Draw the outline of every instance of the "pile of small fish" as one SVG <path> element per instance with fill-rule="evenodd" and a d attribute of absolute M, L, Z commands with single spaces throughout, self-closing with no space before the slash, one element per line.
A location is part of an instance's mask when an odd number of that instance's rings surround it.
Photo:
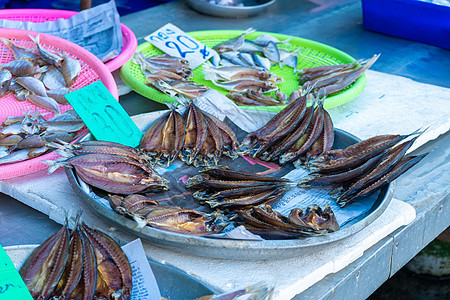
<path fill-rule="evenodd" d="M 380 55 L 374 55 L 371 59 L 361 62 L 356 61 L 351 63 L 340 65 L 326 65 L 313 68 L 304 69 L 299 72 L 299 79 L 303 93 L 309 90 L 313 89 L 319 98 L 338 92 L 346 88 L 355 81 L 368 69 L 373 65 Z"/>
<path fill-rule="evenodd" d="M 193 193 L 193 197 L 203 203 L 215 209 L 231 211 L 241 219 L 237 223 L 243 225 L 252 232 L 270 238 L 294 238 L 320 234 L 330 231 L 337 231 L 339 227 L 332 211 L 327 205 L 323 210 L 316 205 L 307 208 L 305 212 L 299 208 L 291 210 L 289 217 L 285 217 L 272 209 L 270 205 L 280 199 L 293 183 L 287 179 L 261 175 L 245 172 L 230 170 L 226 167 L 215 166 L 201 171 L 201 175 L 190 177 L 186 184 L 186 188 L 198 190 Z"/>
<path fill-rule="evenodd" d="M 277 83 L 281 83 L 284 79 L 260 67 L 244 66 L 232 65 L 234 66 L 221 66 L 215 67 L 209 64 L 205 64 L 203 68 L 204 79 L 213 81 L 212 82 L 217 86 L 232 92 L 246 92 L 251 91 L 270 92 L 278 90 Z"/>
<path fill-rule="evenodd" d="M 423 159 L 427 155 L 411 156 L 404 155 L 418 137 L 415 137 L 402 143 L 401 141 L 412 135 L 410 135 L 386 135 L 376 136 L 350 146 L 344 149 L 337 149 L 328 151 L 318 156 L 309 162 L 308 166 L 311 172 L 311 176 L 303 180 L 299 185 L 304 186 L 329 185 L 334 184 L 338 186 L 332 196 L 341 207 L 352 201 L 357 197 L 367 195 L 383 185 L 391 182 Z"/>
<path fill-rule="evenodd" d="M 213 49 L 219 54 L 219 57 L 214 55 L 211 61 L 214 66 L 225 66 L 234 65 L 260 67 L 268 71 L 269 71 L 272 65 L 278 63 L 282 69 L 284 65 L 294 68 L 294 73 L 297 72 L 298 51 L 290 51 L 278 47 L 278 45 L 289 44 L 290 39 L 288 39 L 281 41 L 269 34 L 263 34 L 253 40 L 249 40 L 245 39 L 245 36 L 256 31 L 252 28 L 249 28 L 241 35 L 235 38 L 216 45 Z M 257 54 L 259 53 L 263 56 Z"/>
<path fill-rule="evenodd" d="M 241 143 L 240 149 L 244 155 L 249 155 L 260 158 L 267 161 L 278 159 L 281 165 L 302 158 L 308 160 L 319 155 L 324 152 L 330 150 L 334 141 L 334 130 L 332 120 L 328 113 L 323 107 L 323 102 L 319 101 L 317 105 L 313 102 L 312 105 L 307 107 L 307 95 L 301 96 L 300 91 L 294 91 L 290 96 L 290 104 L 272 118 L 267 124 L 255 131 L 249 133 Z"/>
<path fill-rule="evenodd" d="M 42 155 L 52 148 L 49 143 L 59 141 L 63 141 L 68 143 L 74 140 L 77 132 L 84 127 L 84 123 L 72 109 L 46 121 L 36 109 L 34 112 L 30 111 L 23 116 L 11 116 L 5 119 L 0 128 L 0 165 L 22 161 Z"/>
<path fill-rule="evenodd" d="M 133 219 L 137 222 L 139 227 L 143 227 L 146 225 L 159 229 L 184 234 L 199 236 L 204 236 L 221 232 L 228 223 L 225 217 L 221 214 L 216 212 L 209 214 L 193 209 L 189 209 L 177 206 L 167 205 L 161 205 L 156 201 L 148 197 L 141 195 L 134 194 L 124 197 L 114 195 L 110 197 L 110 204 L 113 209 L 120 214 L 125 215 Z"/>
<path fill-rule="evenodd" d="M 274 210 L 269 204 L 261 204 L 248 209 L 234 211 L 240 218 L 244 226 L 250 231 L 263 237 L 273 239 L 299 238 L 325 234 L 325 233 L 339 230 L 339 225 L 336 220 L 333 212 L 327 204 L 323 210 L 317 205 L 310 206 L 304 211 L 300 208 L 292 209 L 287 217 Z"/>
<path fill-rule="evenodd" d="M 53 52 L 43 47 L 39 41 L 39 33 L 35 37 L 29 36 L 36 44 L 36 48 L 28 48 L 15 45 L 11 40 L 1 38 L 1 40 L 12 52 L 14 56 L 14 60 L 0 66 L 0 98 L 12 92 L 18 101 L 23 101 L 27 100 L 36 105 L 56 114 L 60 114 L 60 109 L 57 103 L 65 105 L 69 104 L 64 97 L 64 95 L 74 90 L 71 87 L 76 80 L 81 71 L 81 66 L 79 61 L 71 57 L 65 52 L 61 53 Z"/>
<path fill-rule="evenodd" d="M 79 177 L 85 182 L 90 185 L 111 193 L 124 194 L 130 194 L 151 191 L 156 192 L 168 190 L 167 181 L 163 178 L 152 168 L 145 163 L 143 159 L 139 156 L 139 152 L 134 148 L 116 143 L 103 141 L 87 141 L 73 144 L 52 143 L 52 147 L 59 148 L 58 153 L 66 157 L 53 161 L 42 161 L 50 166 L 48 173 L 50 174 L 61 166 L 74 168 Z"/>
<path fill-rule="evenodd" d="M 238 143 L 234 132 L 224 123 L 212 115 L 200 110 L 191 100 L 183 116 L 173 108 L 168 112 L 152 124 L 145 132 L 140 143 L 140 150 L 144 152 L 150 161 L 156 164 L 167 167 L 172 163 L 174 159 L 178 156 L 186 163 L 196 166 L 203 166 L 216 165 L 223 154 L 233 159 L 237 157 Z"/>
<path fill-rule="evenodd" d="M 234 101 L 237 105 L 258 106 L 276 106 L 289 104 L 288 103 L 287 95 L 278 89 L 275 94 L 275 97 L 271 97 L 264 94 L 258 91 L 251 90 L 246 92 L 238 93 L 229 93 L 225 96 Z"/>
<path fill-rule="evenodd" d="M 209 89 L 205 86 L 196 84 L 196 83 L 190 80 L 192 77 L 192 70 L 189 66 L 189 62 L 186 60 L 165 54 L 156 56 L 148 57 L 142 52 L 138 52 L 132 57 L 132 62 L 139 65 L 147 81 L 147 85 L 173 97 L 182 95 L 187 98 L 192 99 L 201 95 Z"/>
<path fill-rule="evenodd" d="M 193 197 L 202 203 L 206 203 L 212 208 L 227 209 L 225 208 L 236 209 L 252 206 L 263 203 L 270 204 L 280 199 L 288 189 L 292 182 L 286 179 L 231 170 L 225 167 L 215 166 L 201 171 L 202 175 L 197 175 L 189 178 L 185 186 L 190 189 L 196 189 L 197 191 L 193 193 Z"/>
<path fill-rule="evenodd" d="M 70 232 L 66 224 L 36 248 L 31 254 L 21 268 L 19 272 L 34 299 L 130 299 L 132 287 L 132 270 L 125 253 L 113 239 L 101 231 L 90 228 L 84 224 L 78 226 Z"/>

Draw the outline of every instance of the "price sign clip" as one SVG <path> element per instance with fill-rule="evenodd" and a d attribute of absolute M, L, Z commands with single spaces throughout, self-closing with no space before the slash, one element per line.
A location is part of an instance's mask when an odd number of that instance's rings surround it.
<path fill-rule="evenodd" d="M 81 118 L 94 137 L 98 140 L 114 142 L 133 147 L 135 147 L 139 145 L 142 134 L 140 130 L 123 108 L 116 100 L 100 80 L 89 85 L 65 95 L 66 98 Z"/>
<path fill-rule="evenodd" d="M 185 59 L 189 62 L 191 68 L 194 69 L 201 65 L 205 61 L 212 57 L 217 52 L 203 44 L 192 37 L 173 24 L 169 23 L 144 38 L 153 45 L 169 55 Z"/>

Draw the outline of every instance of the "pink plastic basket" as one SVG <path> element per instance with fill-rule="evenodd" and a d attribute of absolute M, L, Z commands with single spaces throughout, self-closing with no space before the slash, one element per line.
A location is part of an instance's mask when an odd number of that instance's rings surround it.
<path fill-rule="evenodd" d="M 88 51 L 81 47 L 64 39 L 49 35 L 40 33 L 40 43 L 45 48 L 58 51 L 64 50 L 73 58 L 77 58 L 82 66 L 80 74 L 72 87 L 76 89 L 86 86 L 96 81 L 101 80 L 115 98 L 118 99 L 118 92 L 116 84 L 110 71 L 98 58 Z M 4 179 L 26 174 L 48 167 L 40 162 L 42 159 L 53 159 L 57 157 L 53 152 L 36 158 L 25 161 L 12 164 L 0 165 L 0 179 Z M 41 113 L 48 113 L 45 117 L 47 119 L 53 117 L 53 113 L 49 113 L 46 109 L 39 108 L 28 101 L 19 101 L 11 94 L 0 98 L 0 123 L 4 121 L 7 116 L 19 116 L 31 109 L 37 108 Z M 35 44 L 31 40 L 28 35 L 36 36 L 37 32 L 22 30 L 0 28 L 0 36 L 11 40 L 17 45 L 32 48 Z M 0 64 L 6 63 L 14 59 L 11 50 L 6 47 L 3 43 L 0 43 Z M 60 105 L 61 112 L 65 112 L 72 107 L 69 105 Z"/>
<path fill-rule="evenodd" d="M 62 18 L 67 19 L 78 13 L 77 11 L 73 11 L 50 9 L 4 9 L 0 11 L 0 19 L 5 19 L 13 21 L 18 21 L 39 23 L 53 21 Z M 133 32 L 125 25 L 121 24 L 121 28 L 123 37 L 123 46 L 119 55 L 111 60 L 105 63 L 108 69 L 112 72 L 118 69 L 128 61 L 135 53 L 138 45 L 137 40 Z"/>

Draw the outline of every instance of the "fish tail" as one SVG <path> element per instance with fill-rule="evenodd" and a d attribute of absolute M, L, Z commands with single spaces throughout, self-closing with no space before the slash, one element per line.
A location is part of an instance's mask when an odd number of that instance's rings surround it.
<path fill-rule="evenodd" d="M 246 29 L 243 34 L 244 36 L 254 32 L 257 30 L 251 27 L 247 29 Z"/>
<path fill-rule="evenodd" d="M 60 167 L 71 167 L 70 163 L 67 162 L 67 158 L 63 157 L 65 158 L 60 158 L 56 160 L 41 160 L 41 162 L 49 166 L 48 170 L 48 174 L 50 175 Z"/>
<path fill-rule="evenodd" d="M 0 36 L 0 40 L 9 48 L 11 48 L 12 44 L 13 44 L 11 40 L 1 37 Z"/>
<path fill-rule="evenodd" d="M 33 42 L 39 45 L 39 34 L 36 35 L 36 37 L 34 37 L 30 34 L 28 32 L 28 35 Z"/>

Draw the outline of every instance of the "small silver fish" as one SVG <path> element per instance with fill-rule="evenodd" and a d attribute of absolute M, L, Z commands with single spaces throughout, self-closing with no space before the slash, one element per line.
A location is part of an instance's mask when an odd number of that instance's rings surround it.
<path fill-rule="evenodd" d="M 12 74 L 9 70 L 5 69 L 1 69 L 3 70 L 0 70 L 0 86 L 4 87 L 4 84 L 12 78 Z"/>
<path fill-rule="evenodd" d="M 251 66 L 256 66 L 255 62 L 254 62 L 251 54 L 247 53 L 240 53 L 239 52 L 238 57 L 248 65 Z"/>
<path fill-rule="evenodd" d="M 42 148 L 38 148 L 26 149 L 13 152 L 1 158 L 0 159 L 0 165 L 4 164 L 13 163 L 26 160 L 32 158 L 39 156 L 43 154 L 47 151 L 50 150 L 46 147 L 40 147 Z"/>
<path fill-rule="evenodd" d="M 255 52 L 253 55 L 252 53 L 252 57 L 256 65 L 261 67 L 268 71 L 271 67 L 271 62 L 269 59 L 256 54 Z"/>
<path fill-rule="evenodd" d="M 32 93 L 36 95 L 37 95 L 45 97 L 47 96 L 46 89 L 43 83 L 39 80 L 33 77 L 16 77 L 16 82 Z"/>
<path fill-rule="evenodd" d="M 245 36 L 255 31 L 256 30 L 252 28 L 248 28 L 244 33 L 237 37 L 233 39 L 226 41 L 215 46 L 213 49 L 220 53 L 222 52 L 231 51 L 239 51 L 240 49 L 243 45 L 245 40 Z"/>
<path fill-rule="evenodd" d="M 10 151 L 14 151 L 27 149 L 36 148 L 40 148 L 46 146 L 46 142 L 47 143 L 45 139 L 39 135 L 35 134 L 28 136 L 20 141 L 12 147 L 11 146 Z"/>
<path fill-rule="evenodd" d="M 60 114 L 60 109 L 57 102 L 53 99 L 47 96 L 42 96 L 31 94 L 27 97 L 29 101 L 37 106 L 41 107 L 48 110 L 52 112 L 56 115 L 56 114 Z"/>
<path fill-rule="evenodd" d="M 53 132 L 55 133 L 44 134 L 43 137 L 47 142 L 56 142 L 63 141 L 69 143 L 74 140 L 75 134 L 76 133 L 58 132 Z"/>
<path fill-rule="evenodd" d="M 262 47 L 266 47 L 270 42 L 273 42 L 275 44 L 285 44 L 289 43 L 292 38 L 289 38 L 285 40 L 281 41 L 275 37 L 269 34 L 263 34 L 253 40 L 253 44 L 254 43 Z"/>
<path fill-rule="evenodd" d="M 35 53 L 35 49 L 34 48 L 30 48 L 22 47 L 15 45 L 11 40 L 4 38 L 0 38 L 0 39 L 12 52 L 14 56 L 15 60 L 25 59 L 30 60 L 34 60 L 38 58 L 39 56 Z"/>
<path fill-rule="evenodd" d="M 0 69 L 5 69 L 11 72 L 13 75 L 18 76 L 32 76 L 39 72 L 40 69 L 38 65 L 33 64 L 31 61 L 25 59 L 22 59 L 18 60 L 14 60 L 7 63 L 1 65 Z"/>
<path fill-rule="evenodd" d="M 0 137 L 4 137 L 10 135 L 14 135 L 19 134 L 24 132 L 22 128 L 21 123 L 15 123 L 0 129 Z"/>
<path fill-rule="evenodd" d="M 47 90 L 47 96 L 52 98 L 57 102 L 60 104 L 65 105 L 70 104 L 64 96 L 69 93 L 73 91 L 75 89 L 65 87 L 63 88 Z"/>
<path fill-rule="evenodd" d="M 45 86 L 49 89 L 55 89 L 66 88 L 66 83 L 63 74 L 56 67 L 52 66 L 50 66 L 47 71 L 43 73 L 43 77 L 42 81 Z"/>
<path fill-rule="evenodd" d="M 64 113 L 44 121 L 53 121 L 51 122 L 58 121 L 80 121 L 81 119 L 75 111 L 76 110 L 71 109 L 64 112 Z"/>
<path fill-rule="evenodd" d="M 3 136 L 5 137 L 0 137 L 0 147 L 10 147 L 15 145 L 23 139 L 20 135 L 16 134 L 11 134 L 13 135 Z"/>
<path fill-rule="evenodd" d="M 85 126 L 84 122 L 81 120 L 76 121 L 72 120 L 68 120 L 70 121 L 47 121 L 42 123 L 42 125 L 45 129 L 46 134 L 47 133 L 62 132 L 75 132 L 81 129 Z"/>
<path fill-rule="evenodd" d="M 290 67 L 294 69 L 293 74 L 294 72 L 294 74 L 298 72 L 297 66 L 298 64 L 298 57 L 296 56 L 290 56 L 285 59 L 279 62 L 281 70 L 282 68 L 282 66 L 285 65 Z"/>
<path fill-rule="evenodd" d="M 212 56 L 210 60 L 213 65 L 215 66 L 219 66 L 220 64 L 221 59 L 219 54 L 216 51 L 213 56 Z"/>
<path fill-rule="evenodd" d="M 277 46 L 274 42 L 269 42 L 267 46 L 263 48 L 263 52 L 264 56 L 274 62 L 279 62 L 280 60 L 280 55 L 279 50 Z"/>
<path fill-rule="evenodd" d="M 21 126 L 24 132 L 28 134 L 35 134 L 39 132 L 38 124 L 30 113 L 31 112 L 24 114 L 25 116 L 23 120 L 21 122 Z"/>
<path fill-rule="evenodd" d="M 241 59 L 239 56 L 239 52 L 230 51 L 228 52 L 224 52 L 220 54 L 222 58 L 224 58 L 232 62 L 233 64 L 241 66 L 248 66 L 248 64 L 242 60 Z"/>
<path fill-rule="evenodd" d="M 63 58 L 59 53 L 57 54 L 50 51 L 41 46 L 40 41 L 40 37 L 39 33 L 34 37 L 29 34 L 28 35 L 32 41 L 36 43 L 38 48 L 38 52 L 41 58 L 47 62 L 48 63 L 55 66 L 56 67 L 61 67 L 62 62 Z"/>
<path fill-rule="evenodd" d="M 246 40 L 245 39 L 243 46 L 238 50 L 241 52 L 262 52 L 263 48 L 252 41 Z"/>
<path fill-rule="evenodd" d="M 61 66 L 61 72 L 66 83 L 66 86 L 69 87 L 75 82 L 79 75 L 81 71 L 81 66 L 78 60 L 76 59 L 71 58 L 68 54 L 64 52 L 63 55 L 63 60 Z"/>

